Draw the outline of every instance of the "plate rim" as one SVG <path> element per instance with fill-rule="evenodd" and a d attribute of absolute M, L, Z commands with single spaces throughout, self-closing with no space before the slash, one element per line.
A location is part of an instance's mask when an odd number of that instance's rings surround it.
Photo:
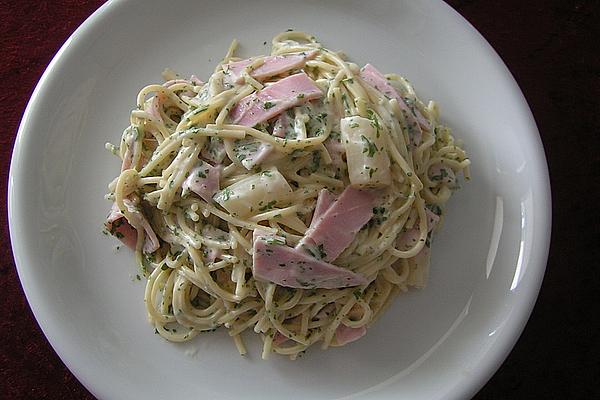
<path fill-rule="evenodd" d="M 520 294 L 519 307 L 510 317 L 511 329 L 494 343 L 492 355 L 488 355 L 476 364 L 482 368 L 469 377 L 460 381 L 445 394 L 450 398 L 472 397 L 489 381 L 505 360 L 522 334 L 529 319 L 539 295 L 546 269 L 550 245 L 552 221 L 552 203 L 548 164 L 540 133 L 530 108 L 516 80 L 500 56 L 475 27 L 451 6 L 443 1 L 438 2 L 461 21 L 496 60 L 503 69 L 507 79 L 514 87 L 514 93 L 521 97 L 524 114 L 530 124 L 526 133 L 536 144 L 531 148 L 536 158 L 531 161 L 538 177 L 538 194 L 540 202 L 536 204 L 535 216 L 540 216 L 534 224 L 532 229 L 536 235 L 537 247 L 528 263 L 528 277 L 530 289 Z M 27 277 L 28 264 L 25 260 L 27 256 L 17 242 L 26 236 L 20 236 L 16 228 L 17 215 L 24 213 L 24 206 L 18 204 L 19 181 L 15 169 L 23 155 L 25 143 L 28 139 L 30 121 L 34 116 L 33 110 L 38 107 L 46 87 L 57 72 L 57 64 L 66 57 L 70 47 L 84 36 L 88 30 L 100 23 L 127 1 L 121 0 L 109 0 L 92 13 L 68 38 L 52 58 L 35 87 L 21 119 L 13 147 L 8 178 L 8 202 L 7 206 L 10 240 L 17 272 L 21 286 L 37 323 L 50 345 L 66 366 L 86 389 L 97 397 L 107 393 L 93 378 L 93 374 L 86 373 L 67 350 L 60 345 L 51 333 L 47 322 L 40 318 L 40 299 L 34 289 L 34 280 Z"/>

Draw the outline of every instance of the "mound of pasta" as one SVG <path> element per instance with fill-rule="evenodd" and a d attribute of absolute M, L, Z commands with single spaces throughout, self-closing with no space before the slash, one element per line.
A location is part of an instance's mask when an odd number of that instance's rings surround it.
<path fill-rule="evenodd" d="M 360 338 L 400 291 L 426 286 L 432 236 L 442 217 L 445 203 L 458 187 L 457 174 L 469 179 L 469 160 L 446 126 L 440 125 L 437 104 L 420 102 L 408 80 L 394 74 L 384 75 L 369 63 L 362 67 L 346 60 L 344 54 L 324 48 L 312 35 L 290 30 L 273 38 L 271 55 L 241 59 L 234 57 L 236 40 L 206 82 L 193 75 L 186 80 L 167 69 L 163 74 L 166 82 L 143 87 L 119 145 L 106 144 L 108 149 L 121 158 L 121 172 L 110 184 L 106 198 L 114 203 L 105 223 L 105 229 L 135 251 L 137 263 L 147 278 L 144 300 L 150 321 L 159 335 L 172 342 L 188 341 L 203 332 L 225 327 L 241 354 L 247 353 L 241 336 L 246 330 L 261 335 L 264 359 L 273 351 L 293 359 L 317 342 L 324 348 L 344 345 Z"/>

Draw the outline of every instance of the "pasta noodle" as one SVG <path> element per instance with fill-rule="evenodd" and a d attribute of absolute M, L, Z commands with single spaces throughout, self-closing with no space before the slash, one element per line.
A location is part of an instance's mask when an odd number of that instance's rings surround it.
<path fill-rule="evenodd" d="M 461 145 L 440 122 L 436 103 L 422 104 L 408 80 L 394 74 L 383 76 L 369 64 L 362 69 L 339 53 L 325 48 L 312 36 L 296 30 L 274 36 L 271 55 L 244 60 L 235 57 L 236 40 L 206 83 L 197 78 L 183 79 L 167 69 L 165 84 L 152 84 L 142 89 L 119 146 L 106 145 L 121 158 L 122 172 L 109 185 L 107 199 L 115 202 L 106 223 L 107 230 L 134 249 L 137 262 L 147 279 L 144 300 L 150 322 L 161 336 L 176 343 L 222 327 L 228 331 L 241 355 L 247 353 L 242 337 L 247 331 L 259 334 L 263 342 L 263 359 L 273 352 L 295 358 L 318 341 L 323 349 L 343 345 L 362 336 L 399 292 L 426 286 L 432 231 L 442 216 L 444 205 L 457 186 L 459 172 L 469 179 L 469 160 Z M 367 206 L 366 223 L 360 225 L 331 261 L 324 253 L 310 256 L 320 267 L 343 272 L 363 283 L 328 285 L 298 281 L 296 286 L 262 278 L 257 272 L 257 241 L 284 246 L 293 257 L 309 257 L 298 253 L 318 227 L 317 207 L 328 195 L 341 208 L 342 198 L 349 187 L 376 194 L 373 206 Z M 295 97 L 276 98 L 275 89 L 286 91 L 289 85 Z M 331 204 L 321 218 L 333 213 Z M 257 108 L 252 102 L 265 101 Z"/>

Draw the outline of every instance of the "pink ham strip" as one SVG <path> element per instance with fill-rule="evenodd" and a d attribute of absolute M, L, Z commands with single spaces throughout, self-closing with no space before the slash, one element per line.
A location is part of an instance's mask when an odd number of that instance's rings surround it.
<path fill-rule="evenodd" d="M 124 216 L 120 211 L 116 204 L 113 205 L 105 222 L 105 226 L 109 233 L 116 237 L 127 246 L 132 249 L 135 249 L 137 241 L 137 231 L 129 224 Z"/>
<path fill-rule="evenodd" d="M 432 130 L 428 122 L 421 114 L 418 110 L 415 110 L 417 118 L 412 112 L 403 99 L 389 83 L 383 74 L 370 64 L 366 64 L 360 71 L 360 77 L 368 84 L 378 90 L 385 95 L 389 97 L 397 100 L 401 110 L 405 111 L 406 121 L 409 126 L 414 126 L 417 130 L 411 139 L 415 145 L 419 145 L 422 138 L 421 124 L 417 122 L 418 118 L 420 122 L 427 121 L 427 124 L 423 127 L 427 130 Z"/>
<path fill-rule="evenodd" d="M 273 135 L 277 137 L 284 138 L 285 138 L 285 135 L 288 122 L 287 114 L 282 112 L 276 120 L 273 127 Z"/>
<path fill-rule="evenodd" d="M 326 212 L 320 217 L 316 223 L 309 228 L 297 246 L 315 256 L 319 256 L 325 261 L 333 261 L 346 249 L 360 230 L 373 216 L 373 208 L 376 198 L 374 191 L 356 189 L 352 187 L 347 187 L 336 202 L 330 206 Z"/>
<path fill-rule="evenodd" d="M 278 331 L 277 331 L 274 336 L 273 339 L 273 344 L 278 345 L 278 346 L 288 341 L 289 339 Z"/>
<path fill-rule="evenodd" d="M 435 227 L 439 221 L 440 217 L 427 208 L 425 208 L 425 213 L 427 217 L 428 232 L 431 232 Z"/>
<path fill-rule="evenodd" d="M 197 86 L 201 86 L 205 83 L 195 75 L 193 73 L 190 77 L 190 82 L 195 85 Z"/>
<path fill-rule="evenodd" d="M 357 340 L 366 334 L 366 327 L 363 326 L 356 328 L 349 327 L 341 323 L 335 331 L 336 345 L 338 346 L 342 346 Z"/>
<path fill-rule="evenodd" d="M 297 288 L 320 288 L 331 289 L 362 285 L 366 284 L 367 280 L 362 276 L 351 271 L 319 260 L 303 252 L 285 245 L 285 239 L 254 230 L 253 257 L 253 274 L 255 279 L 262 281 L 269 281 L 281 286 Z"/>
<path fill-rule="evenodd" d="M 200 161 L 200 164 L 195 167 L 190 171 L 189 175 L 182 184 L 182 188 L 184 192 L 190 191 L 190 190 L 198 195 L 208 203 L 212 202 L 212 196 L 219 190 L 220 172 L 221 172 L 219 167 L 214 167 L 206 162 Z"/>
<path fill-rule="evenodd" d="M 135 220 L 130 223 L 121 212 L 115 202 L 105 222 L 105 226 L 108 231 L 115 236 L 130 248 L 135 249 L 136 247 L 138 231 L 134 227 L 136 224 L 145 234 L 145 238 L 143 247 L 143 251 L 147 253 L 151 253 L 157 250 L 160 246 L 159 241 L 148 221 L 139 210 L 137 210 L 131 201 L 125 199 L 125 205 L 132 214 Z"/>
<path fill-rule="evenodd" d="M 250 72 L 250 76 L 259 80 L 279 75 L 292 70 L 302 68 L 308 59 L 313 59 L 318 53 L 316 50 L 311 52 L 294 54 L 264 57 L 264 63 Z M 242 80 L 241 75 L 244 69 L 257 59 L 252 58 L 234 62 L 224 65 L 223 70 L 232 74 L 232 79 L 238 83 Z"/>
<path fill-rule="evenodd" d="M 145 110 L 162 124 L 163 120 L 159 110 L 161 106 L 161 103 L 165 100 L 166 96 L 161 94 L 157 94 L 152 98 L 149 109 Z"/>
<path fill-rule="evenodd" d="M 304 73 L 299 73 L 283 79 L 269 86 L 258 92 L 245 97 L 232 109 L 229 115 L 233 123 L 252 127 L 259 123 L 269 120 L 287 109 L 297 106 L 311 100 L 317 99 L 322 96 L 322 92 L 308 76 Z"/>
<path fill-rule="evenodd" d="M 208 248 L 204 255 L 205 255 L 204 260 L 207 263 L 213 263 L 217 258 L 221 256 L 222 253 L 220 249 Z"/>
<path fill-rule="evenodd" d="M 345 155 L 345 150 L 344 146 L 341 142 L 341 140 L 336 139 L 332 139 L 331 136 L 325 140 L 324 144 L 332 160 L 332 164 L 337 167 L 342 166 L 346 164 L 342 157 L 344 153 Z"/>
<path fill-rule="evenodd" d="M 190 80 L 182 79 L 175 79 L 167 81 L 163 84 L 164 87 L 168 87 L 172 86 L 176 84 L 183 83 L 191 83 L 191 81 Z"/>
<path fill-rule="evenodd" d="M 336 200 L 336 196 L 327 189 L 322 189 L 319 193 L 310 226 L 308 227 L 310 228 L 314 227 L 319 220 L 323 215 L 331 206 Z"/>

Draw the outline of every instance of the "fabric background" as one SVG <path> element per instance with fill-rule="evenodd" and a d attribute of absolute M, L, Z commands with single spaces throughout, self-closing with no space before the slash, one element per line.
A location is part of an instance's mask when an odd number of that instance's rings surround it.
<path fill-rule="evenodd" d="M 546 0 L 518 1 L 448 0 L 450 4 L 476 27 L 506 62 L 527 98 L 537 122 L 549 163 L 553 200 L 553 233 L 548 267 L 537 305 L 519 341 L 500 369 L 474 399 L 585 399 L 600 398 L 598 386 L 600 352 L 598 292 L 600 275 L 598 190 L 600 166 L 599 147 L 600 125 L 600 59 L 598 52 L 600 37 L 600 1 Z M 19 122 L 34 87 L 52 57 L 66 39 L 103 1 L 93 0 L 14 1 L 0 0 L 0 101 L 2 117 L 0 137 L 0 223 L 1 227 L 0 266 L 0 399 L 94 399 L 67 369 L 52 349 L 34 319 L 19 283 L 11 251 L 7 220 L 6 202 L 7 184 L 11 152 Z"/>

